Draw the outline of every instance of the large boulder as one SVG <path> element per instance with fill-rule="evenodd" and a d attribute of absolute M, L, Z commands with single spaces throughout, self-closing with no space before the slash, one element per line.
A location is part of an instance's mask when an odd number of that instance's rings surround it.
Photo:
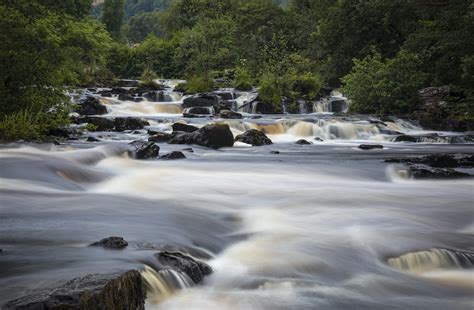
<path fill-rule="evenodd" d="M 143 126 L 148 126 L 150 125 L 148 121 L 143 120 L 139 118 L 129 117 L 117 117 L 114 122 L 115 128 L 116 131 L 135 130 L 142 129 L 145 127 Z"/>
<path fill-rule="evenodd" d="M 128 242 L 121 237 L 116 236 L 112 236 L 100 240 L 89 245 L 91 246 L 102 247 L 112 249 L 122 249 L 128 246 Z"/>
<path fill-rule="evenodd" d="M 212 273 L 212 268 L 205 263 L 198 260 L 196 260 L 191 257 L 180 252 L 173 252 L 163 251 L 155 254 L 154 255 L 162 267 L 172 269 L 184 273 L 196 283 L 200 283 L 204 278 L 206 276 Z"/>
<path fill-rule="evenodd" d="M 449 168 L 434 168 L 424 165 L 409 165 L 412 177 L 416 179 L 453 179 L 468 178 L 472 176 L 467 173 L 462 172 Z"/>
<path fill-rule="evenodd" d="M 224 124 L 209 124 L 191 133 L 176 134 L 168 143 L 173 144 L 195 144 L 203 146 L 217 149 L 223 147 L 228 147 L 233 146 L 234 138 L 232 133 L 228 125 Z"/>
<path fill-rule="evenodd" d="M 217 106 L 219 103 L 219 98 L 217 95 L 209 94 L 198 94 L 191 96 L 184 99 L 183 100 L 182 108 L 197 107 L 210 107 Z"/>
<path fill-rule="evenodd" d="M 88 96 L 84 99 L 79 101 L 77 107 L 76 112 L 82 115 L 102 115 L 107 113 L 107 107 L 101 104 L 99 99 L 95 97 L 91 96 Z"/>
<path fill-rule="evenodd" d="M 251 129 L 237 136 L 236 135 L 235 141 L 237 142 L 241 142 L 255 146 L 269 145 L 274 143 L 262 132 L 258 130 L 254 129 Z"/>
<path fill-rule="evenodd" d="M 7 310 L 38 310 L 42 309 L 53 310 L 85 310 L 100 309 L 109 310 L 122 309 L 145 310 L 145 303 L 146 293 L 141 275 L 137 270 L 130 270 L 122 273 L 106 274 L 92 274 L 82 277 L 76 278 L 68 282 L 63 285 L 48 292 L 43 292 L 18 298 L 7 303 L 1 308 Z"/>
<path fill-rule="evenodd" d="M 385 160 L 385 162 L 394 163 L 419 164 L 430 166 L 436 168 L 455 168 L 459 167 L 472 168 L 474 167 L 474 155 L 470 154 L 430 154 L 425 156 L 412 158 L 393 158 Z"/>
<path fill-rule="evenodd" d="M 134 158 L 139 159 L 146 159 L 155 158 L 159 156 L 159 153 L 160 147 L 153 142 L 138 140 L 130 143 L 134 148 L 135 149 L 131 152 Z"/>
<path fill-rule="evenodd" d="M 189 132 L 193 132 L 198 130 L 199 128 L 194 126 L 182 123 L 174 123 L 172 126 L 173 131 Z"/>

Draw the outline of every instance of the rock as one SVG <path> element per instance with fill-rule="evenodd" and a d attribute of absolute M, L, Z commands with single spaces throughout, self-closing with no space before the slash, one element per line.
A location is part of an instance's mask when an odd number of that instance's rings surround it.
<path fill-rule="evenodd" d="M 89 142 L 100 142 L 100 140 L 92 136 L 89 136 L 86 141 Z"/>
<path fill-rule="evenodd" d="M 196 131 L 189 133 L 178 134 L 173 137 L 168 143 L 173 144 L 195 144 L 203 146 L 217 149 L 223 147 L 228 147 L 233 146 L 234 140 L 233 135 L 228 125 L 224 124 L 209 124 Z"/>
<path fill-rule="evenodd" d="M 323 142 L 324 140 L 322 138 L 318 137 L 314 137 L 313 141 L 314 139 L 314 141 Z"/>
<path fill-rule="evenodd" d="M 425 156 L 413 158 L 393 158 L 385 160 L 385 162 L 396 163 L 421 164 L 429 166 L 436 168 L 450 168 L 463 167 L 470 168 L 474 167 L 474 155 L 458 154 L 431 154 Z"/>
<path fill-rule="evenodd" d="M 183 116 L 186 117 L 204 117 L 213 116 L 215 111 L 214 107 L 191 107 L 189 108 L 185 108 L 183 111 Z"/>
<path fill-rule="evenodd" d="M 393 142 L 417 142 L 417 137 L 413 136 L 405 135 L 401 135 L 396 137 L 393 139 Z"/>
<path fill-rule="evenodd" d="M 299 139 L 301 140 L 297 140 L 295 143 L 295 144 L 302 145 L 311 145 L 312 143 L 304 139 Z"/>
<path fill-rule="evenodd" d="M 190 133 L 191 132 L 197 131 L 199 128 L 194 126 L 182 123 L 174 123 L 172 126 L 173 131 L 177 131 L 186 132 Z"/>
<path fill-rule="evenodd" d="M 182 152 L 178 151 L 174 151 L 166 155 L 160 156 L 160 159 L 170 160 L 181 159 L 186 158 L 186 157 Z"/>
<path fill-rule="evenodd" d="M 114 123 L 116 132 L 117 131 L 132 130 L 143 129 L 145 125 L 146 126 L 150 126 L 149 122 L 138 118 L 128 117 L 116 117 Z"/>
<path fill-rule="evenodd" d="M 82 117 L 84 118 L 79 118 L 77 119 L 78 123 L 86 123 L 94 125 L 96 127 L 96 131 L 111 131 L 115 128 L 115 124 L 114 120 L 106 118 L 100 117 Z"/>
<path fill-rule="evenodd" d="M 184 99 L 183 100 L 182 108 L 199 107 L 212 107 L 218 105 L 219 101 L 219 97 L 216 95 L 201 94 L 197 94 Z"/>
<path fill-rule="evenodd" d="M 134 97 L 126 93 L 120 93 L 118 97 L 118 100 L 123 101 L 134 101 Z"/>
<path fill-rule="evenodd" d="M 221 110 L 219 114 L 219 117 L 225 119 L 241 119 L 243 118 L 242 114 L 229 110 Z"/>
<path fill-rule="evenodd" d="M 148 141 L 155 142 L 168 142 L 173 136 L 172 134 L 161 132 L 157 132 L 148 138 Z"/>
<path fill-rule="evenodd" d="M 271 154 L 280 154 L 280 152 L 278 151 L 270 151 Z"/>
<path fill-rule="evenodd" d="M 159 146 L 154 143 L 155 142 L 150 142 L 139 140 L 129 143 L 132 144 L 135 148 L 135 149 L 132 153 L 135 159 L 146 159 L 155 158 L 159 156 L 159 150 L 160 150 Z"/>
<path fill-rule="evenodd" d="M 409 165 L 412 176 L 416 179 L 453 179 L 466 178 L 470 177 L 470 174 L 457 171 L 453 169 L 449 168 L 432 168 L 428 166 L 424 165 Z"/>
<path fill-rule="evenodd" d="M 129 94 L 129 90 L 121 87 L 114 87 L 110 92 L 113 94 L 119 95 L 122 94 Z"/>
<path fill-rule="evenodd" d="M 203 277 L 212 273 L 213 271 L 211 267 L 205 263 L 194 259 L 191 257 L 186 255 L 179 252 L 172 252 L 162 251 L 164 252 L 159 252 L 154 255 L 162 266 L 166 268 L 170 268 L 184 273 L 192 279 L 194 283 L 198 284 L 205 278 Z"/>
<path fill-rule="evenodd" d="M 101 104 L 99 99 L 95 97 L 91 96 L 88 96 L 84 99 L 79 101 L 78 106 L 76 110 L 76 112 L 82 115 L 99 115 L 106 114 L 107 112 L 107 108 L 103 105 Z"/>
<path fill-rule="evenodd" d="M 362 144 L 357 147 L 363 150 L 379 149 L 383 149 L 383 145 L 377 144 Z"/>
<path fill-rule="evenodd" d="M 107 248 L 116 249 L 120 249 L 124 248 L 128 246 L 128 242 L 121 237 L 116 236 L 112 236 L 100 240 L 89 245 L 92 246 L 97 246 Z"/>
<path fill-rule="evenodd" d="M 63 310 L 68 309 L 72 310 L 97 309 L 111 310 L 116 309 L 122 309 L 145 310 L 145 304 L 146 293 L 141 275 L 137 270 L 130 270 L 122 273 L 106 274 L 92 274 L 82 277 L 76 278 L 49 292 L 43 292 L 18 298 L 7 303 L 1 308 L 7 310 L 38 310 L 42 309 L 55 310 Z"/>
<path fill-rule="evenodd" d="M 253 145 L 253 146 L 257 146 L 268 145 L 273 144 L 271 140 L 262 132 L 258 130 L 254 129 L 251 129 L 237 136 L 236 135 L 235 141 L 241 142 Z"/>
<path fill-rule="evenodd" d="M 193 153 L 195 151 L 191 148 L 185 148 L 181 150 L 184 151 Z"/>
<path fill-rule="evenodd" d="M 48 130 L 48 135 L 50 136 L 59 137 L 63 138 L 68 139 L 73 132 L 70 130 L 66 128 L 56 128 Z"/>

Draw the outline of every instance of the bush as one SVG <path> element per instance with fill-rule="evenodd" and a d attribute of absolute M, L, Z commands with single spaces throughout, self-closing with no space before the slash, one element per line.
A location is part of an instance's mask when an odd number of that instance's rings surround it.
<path fill-rule="evenodd" d="M 237 68 L 235 73 L 235 77 L 234 84 L 235 89 L 243 91 L 247 91 L 251 90 L 253 85 L 253 81 L 249 71 L 243 68 Z"/>
<path fill-rule="evenodd" d="M 212 78 L 211 78 L 209 74 L 205 74 L 198 76 L 194 76 L 189 79 L 186 84 L 186 91 L 192 93 L 208 92 L 214 90 L 214 82 Z"/>
<path fill-rule="evenodd" d="M 402 114 L 409 113 L 417 109 L 419 101 L 418 98 L 418 90 L 422 88 L 427 78 L 426 74 L 420 71 L 422 62 L 419 56 L 402 50 L 395 58 L 384 61 L 378 52 L 361 60 L 354 59 L 354 66 L 351 72 L 342 79 L 344 85 L 343 90 L 352 102 L 350 107 L 351 111 L 365 113 L 394 114 Z"/>

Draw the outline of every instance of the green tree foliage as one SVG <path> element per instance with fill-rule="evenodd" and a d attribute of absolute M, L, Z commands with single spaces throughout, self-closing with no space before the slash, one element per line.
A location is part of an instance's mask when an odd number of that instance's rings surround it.
<path fill-rule="evenodd" d="M 81 83 L 98 72 L 105 61 L 105 56 L 102 52 L 107 50 L 110 39 L 101 25 L 88 18 L 76 18 L 82 14 L 75 16 L 67 14 L 61 7 L 49 6 L 44 5 L 43 1 L 24 1 L 18 0 L 0 4 L 0 26 L 3 31 L 0 34 L 0 97 L 2 102 L 0 109 L 1 135 L 2 139 L 29 138 L 41 136 L 49 129 L 64 123 L 68 99 L 64 94 L 63 85 Z M 31 121 L 31 125 L 25 130 L 27 121 Z M 29 135 L 22 134 L 29 131 Z"/>
<path fill-rule="evenodd" d="M 143 41 L 149 34 L 153 34 L 158 37 L 162 36 L 161 26 L 159 22 L 160 20 L 160 16 L 159 12 L 144 12 L 130 18 L 127 23 L 124 30 L 126 38 L 132 43 L 138 43 Z"/>
<path fill-rule="evenodd" d="M 418 102 L 417 91 L 422 88 L 427 79 L 428 75 L 420 71 L 424 60 L 417 55 L 406 51 L 402 51 L 393 58 L 384 61 L 378 52 L 361 60 L 354 60 L 354 66 L 351 72 L 343 78 L 344 86 L 343 90 L 352 99 L 351 109 L 363 113 L 393 113 L 404 114 L 412 112 L 418 108 Z"/>
<path fill-rule="evenodd" d="M 143 13 L 151 12 L 156 11 L 162 11 L 166 9 L 170 6 L 172 0 L 126 0 L 125 5 L 125 18 L 128 19 L 136 15 Z"/>
<path fill-rule="evenodd" d="M 235 76 L 234 86 L 237 90 L 246 91 L 251 90 L 253 85 L 253 80 L 249 70 L 243 67 L 239 67 L 236 69 Z"/>
<path fill-rule="evenodd" d="M 105 25 L 106 29 L 110 34 L 111 36 L 117 40 L 120 40 L 122 37 L 121 28 L 122 30 L 123 21 L 125 13 L 124 8 L 125 0 L 105 0 L 103 10 L 102 20 Z"/>

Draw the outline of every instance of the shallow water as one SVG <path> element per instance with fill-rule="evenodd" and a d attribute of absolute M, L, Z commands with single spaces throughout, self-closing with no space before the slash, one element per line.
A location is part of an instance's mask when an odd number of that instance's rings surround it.
<path fill-rule="evenodd" d="M 27 144 L 5 145 L 0 149 L 1 168 L 0 249 L 0 304 L 18 296 L 56 285 L 78 275 L 143 267 L 143 261 L 150 260 L 158 245 L 172 245 L 204 253 L 215 272 L 201 285 L 176 291 L 165 287 L 167 295 L 150 297 L 146 306 L 151 309 L 470 309 L 474 301 L 474 270 L 439 264 L 428 270 L 399 269 L 386 261 L 407 253 L 435 249 L 474 250 L 473 181 L 469 179 L 450 181 L 421 181 L 402 178 L 397 172 L 402 166 L 385 163 L 383 159 L 437 153 L 474 153 L 473 144 L 425 143 L 394 143 L 374 125 L 364 120 L 343 120 L 328 116 L 306 115 L 306 120 L 280 115 L 258 120 L 227 121 L 235 135 L 251 128 L 264 129 L 275 144 L 256 148 L 238 142 L 234 147 L 214 150 L 192 145 L 194 152 L 184 152 L 187 158 L 179 161 L 150 160 L 140 161 L 131 159 L 124 153 L 128 141 L 146 136 L 145 131 L 140 134 L 97 133 L 104 141 L 98 144 L 73 141 L 60 146 Z M 122 236 L 130 243 L 126 250 L 118 251 L 87 247 L 90 243 L 111 235 Z M 148 115 L 154 129 L 171 130 L 171 121 L 180 117 Z M 414 132 L 423 130 L 406 123 L 390 123 L 391 130 Z M 375 142 L 384 144 L 384 149 L 364 151 L 357 148 L 359 143 Z M 326 141 L 302 146 L 293 143 L 300 138 L 311 140 L 316 135 Z M 162 154 L 189 146 L 160 144 Z M 192 123 L 202 127 L 209 119 L 187 119 Z M 440 133 L 445 136 L 457 135 L 452 133 Z M 329 129 L 332 124 L 339 129 Z"/>

